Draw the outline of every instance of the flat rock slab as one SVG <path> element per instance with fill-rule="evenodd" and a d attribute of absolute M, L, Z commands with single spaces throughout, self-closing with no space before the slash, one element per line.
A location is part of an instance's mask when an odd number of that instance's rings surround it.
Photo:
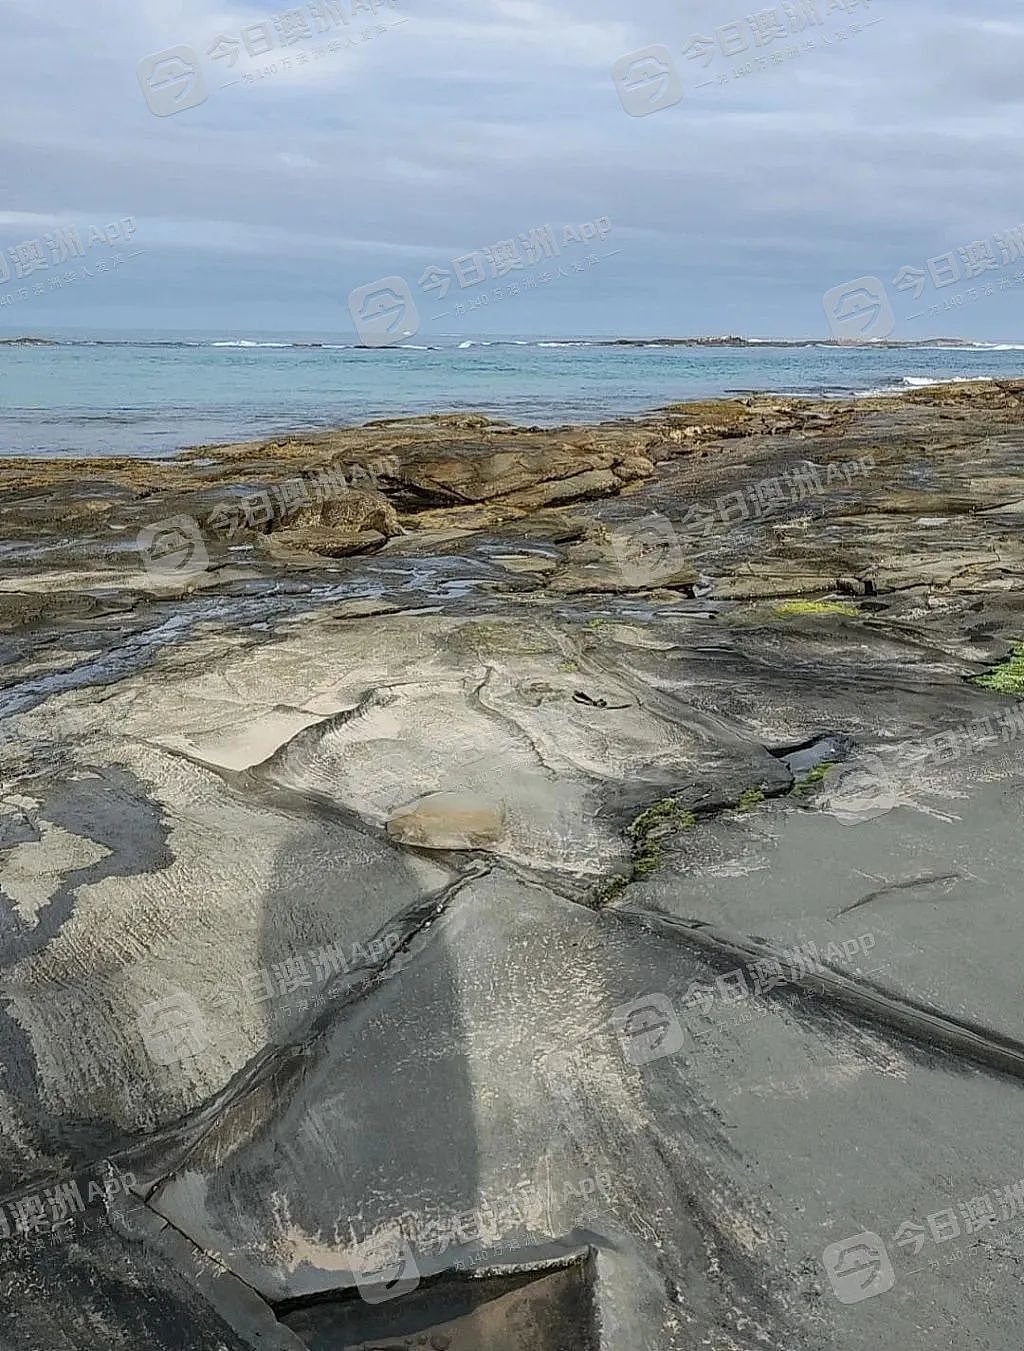
<path fill-rule="evenodd" d="M 915 999 L 951 1017 L 1024 1041 L 1018 954 L 1024 939 L 1024 914 L 1020 902 L 1023 754 L 1019 743 L 1000 756 L 969 759 L 954 769 L 938 765 L 896 794 L 883 782 L 873 802 L 858 796 L 848 813 L 824 789 L 764 806 L 749 816 L 707 823 L 681 837 L 669 867 L 633 892 L 629 903 L 767 938 L 778 949 L 792 950 L 813 944 L 827 959 L 883 988 Z M 846 940 L 855 940 L 849 954 L 836 951 Z"/>
<path fill-rule="evenodd" d="M 587 1236 L 597 1251 L 595 1296 L 603 1348 L 685 1347 L 697 1326 L 739 1346 L 774 1345 L 870 1347 L 882 1334 L 924 1349 L 953 1312 L 966 1337 L 1000 1325 L 1007 1334 L 1024 1310 L 1017 1284 L 1005 1286 L 997 1315 L 919 1270 L 893 1238 L 901 1226 L 1017 1179 L 1022 1167 L 1003 1125 L 1022 1090 L 881 1031 L 798 989 L 759 1008 L 720 1005 L 706 1018 L 683 1002 L 693 981 L 714 981 L 718 967 L 684 939 L 637 915 L 595 915 L 493 875 L 464 889 L 408 953 L 400 970 L 305 1048 L 304 1055 L 255 1084 L 183 1158 L 152 1198 L 155 1208 L 274 1304 L 355 1288 L 404 1239 L 424 1280 L 459 1264 L 528 1257 L 537 1244 Z M 847 1307 L 825 1294 L 821 1260 L 826 1247 L 864 1230 L 883 1235 L 900 1278 L 887 1296 Z M 1006 1223 L 985 1242 L 962 1245 L 957 1278 L 980 1290 L 1009 1272 L 1024 1247 Z M 644 1030 L 625 1026 L 623 1014 L 653 1005 L 656 1017 Z M 658 1039 L 666 1009 L 670 1036 Z"/>
<path fill-rule="evenodd" d="M 5 464 L 10 530 L 0 545 L 0 775 L 0 1132 L 1 1340 L 10 1347 L 267 1349 L 657 1351 L 907 1347 L 1019 1347 L 1024 1176 L 1015 1141 L 1024 1069 L 1017 973 L 1022 708 L 1012 655 L 1021 638 L 1024 382 L 1001 382 L 846 403 L 760 397 L 676 406 L 643 420 L 543 432 L 466 416 L 415 419 L 203 452 L 203 461 Z M 214 514 L 285 481 L 370 464 L 379 495 L 229 540 L 209 527 Z M 137 542 L 169 518 L 186 521 L 201 567 L 163 580 Z M 392 536 L 378 554 L 329 557 L 291 543 L 337 544 L 344 524 Z M 123 1187 L 97 1201 L 88 1180 L 117 1176 Z"/>
<path fill-rule="evenodd" d="M 263 1046 L 288 1037 L 316 1008 L 330 980 L 387 958 L 395 947 L 399 915 L 448 884 L 454 874 L 439 864 L 406 855 L 334 818 L 315 822 L 297 815 L 288 799 L 261 801 L 229 787 L 219 775 L 165 751 L 129 742 L 73 772 L 59 785 L 36 784 L 12 804 L 29 838 L 7 851 L 0 865 L 0 885 L 15 903 L 7 925 L 4 1112 L 22 1148 L 90 1157 L 123 1146 L 129 1132 L 173 1120 L 223 1087 Z M 19 1169 L 46 1169 L 45 1160 L 23 1158 Z"/>

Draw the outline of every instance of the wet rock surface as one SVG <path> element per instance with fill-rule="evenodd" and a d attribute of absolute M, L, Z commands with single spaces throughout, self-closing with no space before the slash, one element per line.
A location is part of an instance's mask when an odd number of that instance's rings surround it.
<path fill-rule="evenodd" d="M 2 777 L 0 848 L 2 1215 L 0 1338 L 12 1348 L 149 1346 L 556 1351 L 905 1345 L 1017 1347 L 1023 1310 L 1024 1170 L 1017 1142 L 1024 1060 L 1019 994 L 1023 642 L 1024 383 L 994 381 L 840 404 L 765 396 L 674 406 L 639 421 L 539 432 L 459 414 L 191 453 L 170 462 L 6 462 L 0 581 Z"/>

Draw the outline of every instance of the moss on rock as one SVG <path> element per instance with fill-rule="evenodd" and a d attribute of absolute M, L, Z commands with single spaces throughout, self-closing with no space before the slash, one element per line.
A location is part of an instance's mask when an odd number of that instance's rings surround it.
<path fill-rule="evenodd" d="M 798 796 L 811 791 L 815 786 L 825 780 L 828 775 L 835 766 L 835 762 L 827 761 L 816 766 L 797 779 L 790 791 L 792 795 Z"/>
<path fill-rule="evenodd" d="M 980 687 L 999 693 L 1024 695 L 1024 642 L 1016 642 L 1011 656 L 987 674 L 973 677 L 973 682 Z"/>
<path fill-rule="evenodd" d="M 793 600 L 781 603 L 773 607 L 773 614 L 779 618 L 836 614 L 854 618 L 859 617 L 860 611 L 852 605 L 834 601 L 808 600 Z"/>

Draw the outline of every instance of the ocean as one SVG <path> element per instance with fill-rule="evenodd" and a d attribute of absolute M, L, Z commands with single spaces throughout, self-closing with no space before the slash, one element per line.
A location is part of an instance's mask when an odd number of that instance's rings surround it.
<path fill-rule="evenodd" d="M 435 338 L 399 348 L 361 348 L 348 341 L 305 335 L 93 335 L 65 335 L 50 346 L 0 345 L 0 455 L 166 456 L 186 447 L 435 411 L 470 410 L 525 424 L 552 425 L 639 414 L 674 401 L 764 390 L 829 397 L 902 390 L 954 378 L 1014 377 L 1024 374 L 1024 344 L 839 348 L 825 345 L 724 347 L 659 345 L 623 346 L 601 338 Z"/>

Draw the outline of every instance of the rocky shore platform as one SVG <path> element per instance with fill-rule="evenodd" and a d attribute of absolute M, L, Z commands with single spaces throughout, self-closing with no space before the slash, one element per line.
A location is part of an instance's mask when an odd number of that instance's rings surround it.
<path fill-rule="evenodd" d="M 1024 629 L 1024 383 L 999 380 L 844 402 L 761 396 L 671 406 L 638 420 L 540 430 L 458 413 L 188 452 L 171 460 L 4 460 L 0 569 L 0 1345 L 13 1351 L 242 1351 L 725 1351 L 1019 1346 L 1024 1310 L 1024 1006 L 1020 1000 Z"/>

